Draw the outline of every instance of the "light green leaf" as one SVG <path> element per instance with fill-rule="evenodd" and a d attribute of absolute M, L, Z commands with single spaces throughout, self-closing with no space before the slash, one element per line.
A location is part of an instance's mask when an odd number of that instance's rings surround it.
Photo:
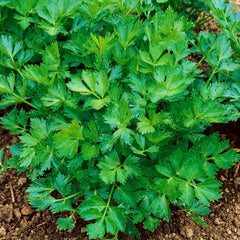
<path fill-rule="evenodd" d="M 0 50 L 9 57 L 10 57 L 12 61 L 14 57 L 22 48 L 22 43 L 20 42 L 16 42 L 14 46 L 14 44 L 13 40 L 11 36 L 6 36 L 2 35 L 0 39 Z"/>
<path fill-rule="evenodd" d="M 100 238 L 101 240 L 104 236 L 106 232 L 105 227 L 104 221 L 102 219 L 98 221 L 97 222 L 92 224 L 88 224 L 86 228 L 87 234 L 88 232 L 89 239 L 95 239 Z"/>
<path fill-rule="evenodd" d="M 71 215 L 70 217 L 66 218 L 58 218 L 57 223 L 58 225 L 60 230 L 73 229 L 75 225 L 74 222 L 73 216 Z"/>
<path fill-rule="evenodd" d="M 74 119 L 70 125 L 69 123 L 69 127 L 59 132 L 54 136 L 56 147 L 61 157 L 73 157 L 78 151 L 79 144 L 79 140 L 84 140 L 83 136 L 82 135 L 82 126 L 75 120 Z"/>
<path fill-rule="evenodd" d="M 142 133 L 143 134 L 149 133 L 153 133 L 155 130 L 154 126 L 153 128 L 153 123 L 147 118 L 143 116 L 142 118 L 141 116 L 140 120 L 139 118 L 140 122 L 138 122 L 137 127 L 138 131 Z"/>
<path fill-rule="evenodd" d="M 10 74 L 7 78 L 5 76 L 1 75 L 0 78 L 0 92 L 6 93 L 10 93 L 14 91 L 15 81 L 15 76 L 14 74 Z"/>

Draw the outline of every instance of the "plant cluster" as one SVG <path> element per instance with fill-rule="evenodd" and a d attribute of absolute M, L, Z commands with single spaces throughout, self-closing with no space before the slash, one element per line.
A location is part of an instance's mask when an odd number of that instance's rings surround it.
<path fill-rule="evenodd" d="M 90 239 L 103 239 L 108 232 L 116 240 L 119 232 L 140 238 L 135 224 L 143 222 L 144 228 L 154 231 L 162 219 L 169 222 L 172 205 L 182 209 L 197 222 L 206 225 L 201 216 L 209 212 L 209 203 L 221 197 L 219 187 L 221 183 L 215 178 L 219 168 L 228 169 L 240 159 L 234 150 L 227 151 L 229 146 L 228 141 L 220 141 L 218 132 L 206 137 L 203 131 L 214 123 L 224 123 L 237 120 L 240 116 L 239 53 L 239 27 L 240 15 L 230 11 L 234 7 L 220 0 L 214 1 L 197 1 L 182 1 L 190 7 L 206 8 L 217 20 L 223 30 L 221 34 L 201 32 L 197 35 L 192 31 L 195 24 L 188 19 L 189 11 L 181 11 L 174 6 L 173 1 L 125 0 L 90 1 L 60 0 L 2 0 L 0 4 L 0 108 L 12 110 L 0 120 L 4 128 L 19 136 L 20 142 L 10 147 L 13 157 L 1 163 L 2 171 L 13 166 L 20 172 L 27 170 L 27 175 L 33 182 L 27 190 L 30 203 L 39 210 L 50 208 L 53 214 L 59 212 L 69 212 L 69 218 L 59 218 L 57 222 L 61 229 L 74 228 L 74 215 L 78 214 L 89 223 L 86 228 Z M 192 53 L 198 54 L 201 58 L 197 63 L 188 59 Z M 204 72 L 198 68 L 204 60 L 210 68 Z"/>

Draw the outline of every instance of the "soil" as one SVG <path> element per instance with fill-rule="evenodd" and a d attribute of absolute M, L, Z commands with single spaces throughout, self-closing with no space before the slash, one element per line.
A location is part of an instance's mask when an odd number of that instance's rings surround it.
<path fill-rule="evenodd" d="M 14 169 L 9 169 L 0 175 L 0 240 L 41 240 L 45 239 L 50 240 L 88 240 L 85 230 L 86 223 L 79 217 L 76 218 L 76 227 L 72 230 L 65 231 L 59 230 L 56 224 L 57 218 L 61 217 L 65 217 L 65 213 L 57 214 L 53 215 L 49 210 L 37 211 L 31 207 L 26 198 L 26 190 L 30 183 L 24 172 L 18 175 Z M 141 223 L 137 226 L 141 234 L 141 240 L 212 240 L 229 240 L 240 239 L 240 169 L 238 172 L 237 165 L 231 169 L 219 172 L 218 178 L 223 182 L 221 189 L 223 198 L 211 205 L 212 212 L 205 216 L 204 219 L 209 226 L 206 228 L 196 223 L 182 211 L 177 209 L 173 210 L 171 218 L 169 223 L 163 221 L 154 233 L 144 229 Z M 207 133 L 219 131 L 222 140 L 229 139 L 232 148 L 240 149 L 240 121 L 227 124 L 215 124 Z M 0 124 L 0 149 L 4 150 L 4 158 L 10 158 L 9 145 L 15 144 L 18 140 L 17 136 L 12 136 L 9 131 L 3 129 Z M 219 28 L 214 22 L 210 22 L 205 26 L 208 30 L 218 32 Z M 122 234 L 119 239 L 122 240 L 133 240 Z M 0 117 L 6 113 L 0 110 Z M 236 3 L 240 5 L 240 1 L 233 1 Z"/>

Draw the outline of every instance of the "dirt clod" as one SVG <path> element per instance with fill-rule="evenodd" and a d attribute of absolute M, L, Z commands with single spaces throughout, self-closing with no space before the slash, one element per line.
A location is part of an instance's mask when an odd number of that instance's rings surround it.
<path fill-rule="evenodd" d="M 214 222 L 216 225 L 222 225 L 223 223 L 223 222 L 220 218 L 216 218 Z"/>
<path fill-rule="evenodd" d="M 18 186 L 21 187 L 25 184 L 26 184 L 27 180 L 26 178 L 22 177 L 23 178 L 19 178 L 18 181 Z"/>
<path fill-rule="evenodd" d="M 14 215 L 17 219 L 21 219 L 21 215 L 22 216 L 20 211 L 19 208 L 15 208 L 17 209 L 14 209 Z"/>
<path fill-rule="evenodd" d="M 28 216 L 33 214 L 34 210 L 29 206 L 24 206 L 21 210 L 21 214 L 25 216 Z"/>
<path fill-rule="evenodd" d="M 234 179 L 234 183 L 235 185 L 240 186 L 240 177 L 238 177 Z"/>
<path fill-rule="evenodd" d="M 0 237 L 4 237 L 6 235 L 6 231 L 4 227 L 2 227 L 4 226 L 0 227 Z"/>
<path fill-rule="evenodd" d="M 6 222 L 10 222 L 13 218 L 13 206 L 8 204 L 4 205 L 0 205 L 0 219 L 1 219 Z"/>
<path fill-rule="evenodd" d="M 4 184 L 5 183 L 7 179 L 5 175 L 0 175 L 0 184 Z"/>

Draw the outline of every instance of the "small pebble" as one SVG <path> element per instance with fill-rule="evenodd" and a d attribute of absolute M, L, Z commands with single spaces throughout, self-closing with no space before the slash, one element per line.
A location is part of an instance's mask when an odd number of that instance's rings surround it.
<path fill-rule="evenodd" d="M 21 214 L 25 216 L 28 216 L 33 214 L 34 210 L 29 206 L 24 206 L 21 210 Z"/>
<path fill-rule="evenodd" d="M 15 210 L 14 208 L 14 214 L 17 219 L 20 219 L 21 217 L 21 213 L 19 209 L 20 208 L 16 208 Z"/>
<path fill-rule="evenodd" d="M 220 218 L 216 218 L 214 222 L 216 225 L 221 225 L 223 223 Z"/>
<path fill-rule="evenodd" d="M 226 188 L 225 191 L 227 193 L 229 193 L 230 192 L 228 188 Z"/>
<path fill-rule="evenodd" d="M 222 181 L 226 181 L 226 178 L 223 176 L 221 176 L 220 179 Z"/>
<path fill-rule="evenodd" d="M 188 238 L 193 238 L 191 237 L 195 234 L 193 234 L 193 230 L 189 228 L 189 229 L 186 230 L 186 234 Z"/>
<path fill-rule="evenodd" d="M 0 237 L 4 237 L 6 235 L 6 231 L 4 227 L 2 226 L 0 229 Z"/>
<path fill-rule="evenodd" d="M 238 177 L 234 179 L 234 184 L 236 185 L 240 185 L 240 177 Z"/>
<path fill-rule="evenodd" d="M 26 185 L 27 179 L 23 177 L 21 178 L 19 178 L 18 183 L 19 188 L 20 187 L 24 185 L 25 183 Z"/>

